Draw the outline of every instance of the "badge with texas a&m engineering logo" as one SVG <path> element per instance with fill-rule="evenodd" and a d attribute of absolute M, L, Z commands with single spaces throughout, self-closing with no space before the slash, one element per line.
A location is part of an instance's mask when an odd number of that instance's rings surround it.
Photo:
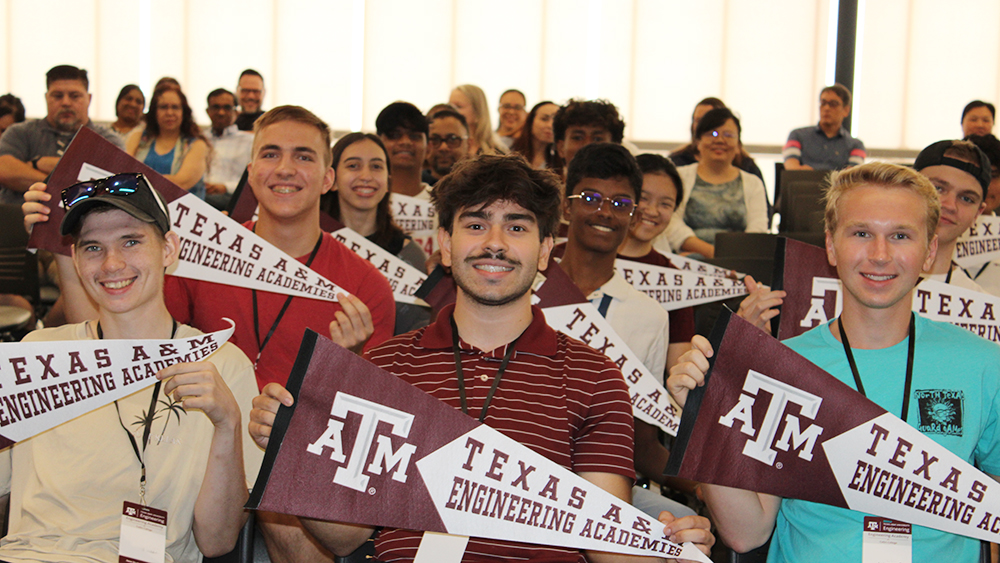
<path fill-rule="evenodd" d="M 932 434 L 958 435 L 962 433 L 963 394 L 954 390 L 915 390 L 920 417 L 920 429 L 909 425 L 762 331 L 729 311 L 723 311 L 710 339 L 715 353 L 703 386 L 690 392 L 684 407 L 678 434 L 665 473 L 697 481 L 832 505 L 895 520 L 993 542 L 1000 540 L 1000 486 L 990 477 L 931 438 Z"/>
<path fill-rule="evenodd" d="M 924 433 L 954 436 L 963 436 L 964 394 L 962 390 L 916 390 L 913 395 L 917 401 L 919 416 L 919 423 L 918 430 Z"/>

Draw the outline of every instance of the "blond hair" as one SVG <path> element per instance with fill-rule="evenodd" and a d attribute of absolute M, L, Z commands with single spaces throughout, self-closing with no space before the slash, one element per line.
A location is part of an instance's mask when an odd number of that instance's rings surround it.
<path fill-rule="evenodd" d="M 941 213 L 941 205 L 936 189 L 929 179 L 910 168 L 883 162 L 872 162 L 831 173 L 829 180 L 830 184 L 825 193 L 825 228 L 828 233 L 835 233 L 838 223 L 838 210 L 841 197 L 851 189 L 864 186 L 906 189 L 923 198 L 927 205 L 926 221 L 928 242 L 933 239 Z"/>
<path fill-rule="evenodd" d="M 322 154 L 323 160 L 327 167 L 332 164 L 331 139 L 331 134 L 329 126 L 317 116 L 310 111 L 300 106 L 285 105 L 272 108 L 259 117 L 254 123 L 253 129 L 254 135 L 254 154 L 256 154 L 256 145 L 261 131 L 265 128 L 276 123 L 287 121 L 299 122 L 316 128 L 320 133 L 324 148 Z"/>
<path fill-rule="evenodd" d="M 468 99 L 476 116 L 476 122 L 474 127 L 469 123 L 470 137 L 476 141 L 481 152 L 487 154 L 503 154 L 507 152 L 507 147 L 498 143 L 493 131 L 487 99 L 482 89 L 472 84 L 465 84 L 454 87 L 455 89 L 465 95 Z"/>

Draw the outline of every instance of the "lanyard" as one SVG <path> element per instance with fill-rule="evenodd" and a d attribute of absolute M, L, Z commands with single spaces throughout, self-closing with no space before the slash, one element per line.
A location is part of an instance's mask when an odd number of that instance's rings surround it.
<path fill-rule="evenodd" d="M 162 382 L 158 380 L 154 387 L 150 402 L 149 409 L 146 411 L 143 423 L 143 445 L 141 455 L 134 436 L 125 426 L 121 418 L 119 406 L 117 399 L 114 403 L 120 424 L 125 431 L 129 439 L 141 467 L 140 486 L 140 503 L 146 507 L 145 497 L 146 487 L 146 467 L 144 461 L 144 454 L 147 446 L 153 420 L 153 415 Z M 97 333 L 98 339 L 103 340 L 103 331 L 98 321 L 97 328 Z M 176 336 L 177 324 L 176 320 L 173 320 L 171 339 Z"/>
<path fill-rule="evenodd" d="M 258 311 L 257 293 L 256 289 L 252 289 L 252 307 L 256 341 L 258 348 L 258 352 L 254 364 L 254 368 L 256 369 L 264 348 L 272 337 L 291 302 L 294 296 L 289 295 L 279 312 L 262 344 L 260 338 L 260 331 Z M 317 254 L 323 238 L 322 232 L 305 264 L 306 268 L 310 267 Z"/>
<path fill-rule="evenodd" d="M 904 386 L 902 408 L 902 420 L 906 422 L 912 379 L 915 345 L 914 332 L 915 334 L 915 315 L 911 312 L 908 334 L 908 352 L 906 372 Z M 858 392 L 867 397 L 854 358 L 846 333 L 843 326 L 842 317 L 838 319 L 838 326 L 840 333 L 842 342 L 849 364 L 851 368 Z"/>
<path fill-rule="evenodd" d="M 460 405 L 463 413 L 468 414 L 465 385 L 461 357 L 461 351 L 459 345 L 459 336 L 457 326 L 453 317 L 450 319 L 452 331 L 453 348 L 460 399 Z M 512 356 L 517 343 L 521 335 L 518 335 L 508 346 L 499 368 L 496 374 L 491 388 L 487 395 L 478 420 L 482 423 L 486 416 L 488 408 L 500 383 L 507 366 Z"/>

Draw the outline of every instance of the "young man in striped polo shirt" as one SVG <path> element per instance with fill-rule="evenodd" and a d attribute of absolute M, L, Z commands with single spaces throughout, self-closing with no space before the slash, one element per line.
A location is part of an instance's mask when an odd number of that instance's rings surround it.
<path fill-rule="evenodd" d="M 450 267 L 458 288 L 457 303 L 441 311 L 435 324 L 390 340 L 365 354 L 371 362 L 459 409 L 458 367 L 455 358 L 457 346 L 466 382 L 468 413 L 623 499 L 630 500 L 633 477 L 631 408 L 624 380 L 614 364 L 594 350 L 548 327 L 540 309 L 532 306 L 530 288 L 538 270 L 546 268 L 559 218 L 560 185 L 551 173 L 533 170 L 522 158 L 514 156 L 483 156 L 462 163 L 436 186 L 433 195 L 442 226 L 439 232 L 443 264 Z M 507 559 L 586 562 L 584 554 L 571 549 L 471 538 L 463 561 Z M 373 529 L 349 524 L 303 520 L 310 532 L 334 553 L 348 555 L 370 536 Z M 256 400 L 249 431 L 265 447 L 279 402 L 290 406 L 292 399 L 285 389 L 271 383 Z M 419 532 L 384 528 L 376 541 L 377 557 L 383 560 L 412 560 L 422 537 Z M 707 520 L 697 515 L 677 520 L 665 515 L 666 533 L 672 541 L 701 543 L 706 553 L 713 540 Z M 509 362 L 492 399 L 487 398 L 501 360 L 512 347 Z M 627 557 L 604 553 L 587 553 L 589 561 L 625 561 Z"/>

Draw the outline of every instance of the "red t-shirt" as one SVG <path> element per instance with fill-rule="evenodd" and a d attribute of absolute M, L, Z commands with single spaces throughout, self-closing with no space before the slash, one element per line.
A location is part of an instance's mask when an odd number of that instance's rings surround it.
<path fill-rule="evenodd" d="M 221 318 L 228 317 L 236 323 L 232 341 L 253 361 L 257 358 L 259 349 L 255 335 L 252 290 L 245 288 L 166 275 L 164 292 L 168 309 L 176 320 L 207 333 L 229 327 Z M 324 234 L 319 250 L 311 266 L 313 270 L 360 299 L 371 311 L 375 331 L 365 346 L 366 351 L 392 337 L 395 319 L 394 298 L 387 280 L 374 266 L 351 251 L 328 234 Z M 257 385 L 262 389 L 269 381 L 285 385 L 307 327 L 329 338 L 329 325 L 341 307 L 339 303 L 294 296 L 256 364 Z M 257 291 L 260 343 L 264 342 L 288 296 L 266 291 Z M 303 264 L 309 259 L 307 255 L 296 259 Z"/>
<path fill-rule="evenodd" d="M 689 343 L 695 334 L 694 307 L 685 307 L 685 308 L 669 311 L 669 343 Z M 655 250 L 642 257 L 629 257 L 618 254 L 617 258 L 661 267 L 676 268 L 668 258 Z"/>
<path fill-rule="evenodd" d="M 611 361 L 591 348 L 549 327 L 540 309 L 534 306 L 532 322 L 520 338 L 487 412 L 484 423 L 574 472 L 597 472 L 618 474 L 633 480 L 633 424 L 628 392 L 621 373 Z M 437 321 L 425 328 L 396 337 L 366 353 L 366 357 L 378 366 L 457 409 L 460 405 L 452 345 L 451 317 L 455 305 L 450 305 L 441 311 Z M 463 562 L 501 561 L 527 559 L 550 562 L 586 562 L 579 550 L 478 538 L 471 538 Z M 485 353 L 460 340 L 469 415 L 478 418 L 500 363 L 506 351 L 506 345 Z M 384 528 L 376 540 L 377 558 L 383 561 L 409 561 L 414 557 L 421 538 L 421 532 Z"/>

